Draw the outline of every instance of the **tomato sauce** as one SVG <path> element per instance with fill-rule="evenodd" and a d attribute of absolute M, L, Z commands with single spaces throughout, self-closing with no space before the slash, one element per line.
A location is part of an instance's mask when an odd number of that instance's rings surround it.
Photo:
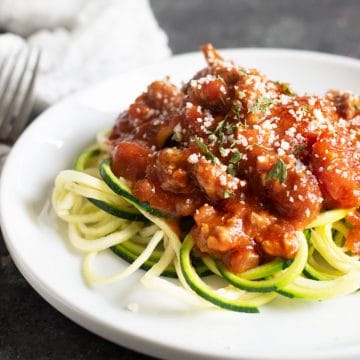
<path fill-rule="evenodd" d="M 354 94 L 332 90 L 324 96 L 300 96 L 294 93 L 288 84 L 272 81 L 256 70 L 243 68 L 224 60 L 209 43 L 201 48 L 209 65 L 200 71 L 180 89 L 168 80 L 153 82 L 117 120 L 109 137 L 112 148 L 112 169 L 117 176 L 123 176 L 129 181 L 135 196 L 156 208 L 167 212 L 180 223 L 184 217 L 192 217 L 194 222 L 191 232 L 199 252 L 219 258 L 230 270 L 236 273 L 252 268 L 274 257 L 293 259 L 298 249 L 297 230 L 301 230 L 324 209 L 356 207 L 360 205 L 360 142 L 358 126 L 360 122 L 360 98 Z M 348 243 L 349 251 L 360 252 L 359 226 L 355 225 Z"/>

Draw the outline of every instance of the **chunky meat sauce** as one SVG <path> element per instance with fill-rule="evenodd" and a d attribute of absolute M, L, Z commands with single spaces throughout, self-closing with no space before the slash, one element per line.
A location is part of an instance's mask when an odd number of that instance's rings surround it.
<path fill-rule="evenodd" d="M 297 96 L 287 84 L 272 81 L 256 70 L 242 68 L 224 60 L 209 43 L 202 48 L 208 65 L 180 89 L 167 80 L 153 82 L 117 120 L 109 138 L 112 149 L 112 167 L 115 174 L 128 179 L 135 195 L 155 208 L 165 211 L 180 222 L 185 217 L 193 217 L 194 223 L 191 232 L 199 252 L 217 257 L 232 271 L 236 273 L 252 268 L 276 256 L 292 259 L 299 248 L 296 233 L 317 216 L 322 209 L 353 208 L 360 206 L 360 98 L 350 93 L 331 90 L 324 96 Z M 360 216 L 354 213 L 349 221 L 353 224 L 346 246 L 352 252 L 360 254 Z"/>

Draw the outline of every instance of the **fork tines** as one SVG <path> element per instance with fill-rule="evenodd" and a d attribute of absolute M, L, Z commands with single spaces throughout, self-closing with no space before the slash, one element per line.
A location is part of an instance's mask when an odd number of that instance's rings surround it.
<path fill-rule="evenodd" d="M 12 53 L 0 63 L 0 140 L 7 143 L 13 143 L 26 125 L 31 111 L 34 104 L 33 91 L 39 66 L 40 56 L 40 50 L 26 47 L 26 48 Z"/>

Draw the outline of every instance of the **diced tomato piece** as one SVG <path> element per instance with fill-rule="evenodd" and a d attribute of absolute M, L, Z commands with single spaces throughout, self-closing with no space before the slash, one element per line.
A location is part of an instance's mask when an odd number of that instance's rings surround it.
<path fill-rule="evenodd" d="M 124 141 L 117 144 L 113 150 L 112 157 L 112 169 L 115 175 L 122 176 L 128 180 L 135 181 L 144 177 L 146 172 L 146 168 L 152 151 L 148 148 L 142 144 L 138 142 L 130 142 Z"/>
<path fill-rule="evenodd" d="M 175 148 L 167 148 L 157 152 L 155 156 L 150 161 L 147 168 L 147 178 L 153 183 L 157 183 L 163 190 L 175 193 L 194 193 L 194 185 L 188 171 L 189 164 L 187 160 L 190 153 L 186 150 L 182 150 Z"/>
<path fill-rule="evenodd" d="M 188 89 L 188 95 L 191 102 L 195 104 L 200 105 L 208 109 L 217 110 L 223 110 L 227 108 L 229 104 L 230 100 L 227 85 L 223 79 L 217 76 L 209 74 L 204 78 L 197 80 L 192 80 Z"/>
<path fill-rule="evenodd" d="M 354 226 L 350 231 L 346 239 L 345 244 L 345 248 L 349 249 L 353 254 L 360 255 L 360 226 Z"/>
<path fill-rule="evenodd" d="M 200 193 L 186 194 L 176 194 L 171 192 L 165 191 L 159 186 L 144 179 L 136 182 L 133 188 L 134 195 L 140 200 L 149 203 L 151 207 L 155 208 L 176 216 L 189 216 L 194 214 L 196 210 L 203 203 L 203 199 Z"/>
<path fill-rule="evenodd" d="M 360 211 L 358 209 L 355 211 L 353 211 L 347 214 L 346 219 L 346 221 L 352 225 L 359 225 L 360 227 Z"/>
<path fill-rule="evenodd" d="M 357 159 L 354 147 L 349 142 L 345 134 L 341 133 L 336 133 L 324 132 L 319 138 L 313 146 L 313 150 L 311 162 L 312 169 L 318 180 L 322 191 L 325 197 L 325 203 L 328 208 L 350 208 L 359 205 L 360 195 L 360 163 Z"/>
<path fill-rule="evenodd" d="M 254 268 L 259 265 L 260 259 L 259 255 L 253 247 L 247 247 L 243 248 L 237 249 L 231 252 L 228 256 L 224 257 L 224 261 L 227 267 L 232 270 L 233 273 L 240 273 L 250 269 Z"/>

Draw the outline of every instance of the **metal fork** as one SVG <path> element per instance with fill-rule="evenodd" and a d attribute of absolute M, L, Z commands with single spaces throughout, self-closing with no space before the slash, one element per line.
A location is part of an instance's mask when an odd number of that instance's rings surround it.
<path fill-rule="evenodd" d="M 39 67 L 41 54 L 40 50 L 26 47 L 25 49 L 16 52 L 0 60 L 0 153 L 0 173 L 10 147 L 17 139 L 27 124 L 31 112 L 34 104 L 34 99 L 33 92 Z"/>

